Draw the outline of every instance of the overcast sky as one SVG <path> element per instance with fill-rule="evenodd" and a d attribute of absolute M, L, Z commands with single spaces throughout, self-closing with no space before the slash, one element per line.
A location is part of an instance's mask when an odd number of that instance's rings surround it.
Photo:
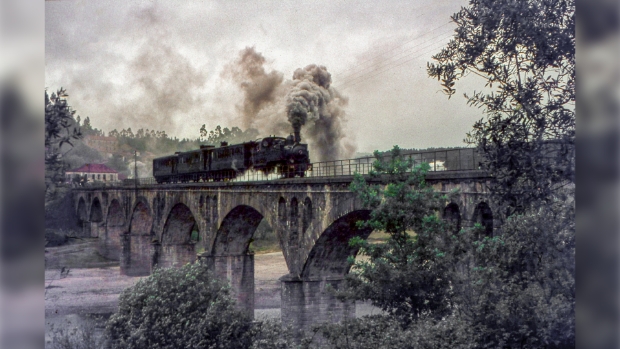
<path fill-rule="evenodd" d="M 332 76 L 332 87 L 346 98 L 344 129 L 348 138 L 360 153 L 388 149 L 396 144 L 405 148 L 417 147 L 462 146 L 465 134 L 482 115 L 480 110 L 467 106 L 461 94 L 475 89 L 465 84 L 457 84 L 457 94 L 449 100 L 442 94 L 440 83 L 427 77 L 426 64 L 450 38 L 455 26 L 448 17 L 467 4 L 467 0 L 373 1 L 331 1 L 198 1 L 194 2 L 114 1 L 46 1 L 46 86 L 51 93 L 61 86 L 68 90 L 70 104 L 82 118 L 89 116 L 93 125 L 106 131 L 131 127 L 164 130 L 171 136 L 196 138 L 203 123 L 210 130 L 216 126 L 242 126 L 240 112 L 244 96 L 243 91 L 228 71 L 245 47 L 252 47 L 265 58 L 265 71 L 281 73 L 285 81 L 292 79 L 294 70 L 313 64 L 325 66 Z"/>

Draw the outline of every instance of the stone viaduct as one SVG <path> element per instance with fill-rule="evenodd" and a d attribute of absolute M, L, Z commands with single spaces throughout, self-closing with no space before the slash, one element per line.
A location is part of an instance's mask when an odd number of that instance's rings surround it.
<path fill-rule="evenodd" d="M 98 187 L 74 189 L 75 211 L 85 234 L 99 238 L 99 253 L 109 258 L 120 258 L 122 273 L 133 276 L 148 276 L 155 267 L 178 267 L 199 258 L 205 259 L 219 276 L 228 279 L 240 306 L 253 315 L 254 303 L 254 256 L 248 250 L 254 231 L 264 218 L 277 234 L 290 274 L 281 277 L 281 315 L 283 322 L 298 328 L 307 328 L 310 324 L 321 321 L 337 321 L 355 315 L 355 305 L 338 301 L 329 290 L 328 285 L 337 289 L 348 271 L 347 257 L 358 253 L 347 244 L 352 236 L 368 237 L 371 231 L 357 228 L 356 221 L 366 219 L 370 212 L 364 209 L 355 195 L 348 190 L 352 176 L 329 178 L 303 178 L 248 182 L 218 182 L 157 185 Z M 430 172 L 426 178 L 436 189 L 445 192 L 460 188 L 460 195 L 452 202 L 447 202 L 443 214 L 446 219 L 454 219 L 458 225 L 468 226 L 480 221 L 491 232 L 493 225 L 493 210 L 487 203 L 486 184 L 489 178 L 484 172 L 477 170 Z"/>

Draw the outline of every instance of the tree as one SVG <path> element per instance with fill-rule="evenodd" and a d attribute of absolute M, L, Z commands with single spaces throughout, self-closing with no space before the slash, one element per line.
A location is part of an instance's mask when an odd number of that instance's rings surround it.
<path fill-rule="evenodd" d="M 247 348 L 251 346 L 252 323 L 251 318 L 237 308 L 228 287 L 212 275 L 203 263 L 188 264 L 178 269 L 157 269 L 149 276 L 122 292 L 119 301 L 119 310 L 109 320 L 106 326 L 106 332 L 112 348 L 232 348 Z"/>
<path fill-rule="evenodd" d="M 89 132 L 93 130 L 93 128 L 90 122 L 90 118 L 87 116 L 84 120 L 82 128 L 83 127 L 84 132 Z"/>
<path fill-rule="evenodd" d="M 485 81 L 485 88 L 465 95 L 469 104 L 482 109 L 487 117 L 476 122 L 465 142 L 476 145 L 487 161 L 483 165 L 495 178 L 491 189 L 497 202 L 505 206 L 507 215 L 525 210 L 530 202 L 550 199 L 552 194 L 574 180 L 575 92 L 575 0 L 470 0 L 470 4 L 451 17 L 457 25 L 455 37 L 433 59 L 437 62 L 428 64 L 428 75 L 439 80 L 449 98 L 455 93 L 455 82 L 472 73 Z"/>
<path fill-rule="evenodd" d="M 108 160 L 107 165 L 118 172 L 128 176 L 130 172 L 130 170 L 126 162 L 124 161 L 122 156 L 115 154 Z"/>
<path fill-rule="evenodd" d="M 378 184 L 369 184 L 362 175 L 356 174 L 350 188 L 362 201 L 364 206 L 372 210 L 369 220 L 357 224 L 388 233 L 390 237 L 385 244 L 371 244 L 359 238 L 353 239 L 350 243 L 360 247 L 360 253 L 369 257 L 369 261 L 355 262 L 347 280 L 348 295 L 354 299 L 369 300 L 375 305 L 397 318 L 404 324 L 408 324 L 426 313 L 431 312 L 439 317 L 443 316 L 448 310 L 445 300 L 449 291 L 449 279 L 437 276 L 446 273 L 446 265 L 438 254 L 436 239 L 443 240 L 449 239 L 449 224 L 441 220 L 436 213 L 444 207 L 448 198 L 444 195 L 436 192 L 425 182 L 425 175 L 429 169 L 429 164 L 423 164 L 414 168 L 412 161 L 401 156 L 399 147 L 395 146 L 387 158 L 376 151 L 377 161 L 373 164 L 374 170 L 370 172 L 371 181 L 378 181 Z"/>
<path fill-rule="evenodd" d="M 216 145 L 223 141 L 226 141 L 232 144 L 246 142 L 254 139 L 258 136 L 258 132 L 256 129 L 250 128 L 244 131 L 237 127 L 232 127 L 232 129 L 228 129 L 227 127 L 223 128 L 218 124 L 214 130 L 208 131 L 207 130 L 204 123 L 200 129 L 200 140 L 203 140 L 210 144 Z"/>
<path fill-rule="evenodd" d="M 45 147 L 46 193 L 49 193 L 51 188 L 57 183 L 64 180 L 64 165 L 62 161 L 63 146 L 73 147 L 73 141 L 82 138 L 80 130 L 73 118 L 75 111 L 67 104 L 66 97 L 68 97 L 66 90 L 61 88 L 56 92 L 49 96 L 46 89 L 45 94 Z"/>
<path fill-rule="evenodd" d="M 215 277 L 206 265 L 200 261 L 193 264 L 187 264 L 180 268 L 156 269 L 152 275 L 139 281 L 133 286 L 123 291 L 119 300 L 119 311 L 111 316 L 106 325 L 105 336 L 108 348 L 215 348 L 284 349 L 293 347 L 293 332 L 276 321 L 254 321 L 243 311 L 238 310 L 229 288 L 224 282 Z"/>
<path fill-rule="evenodd" d="M 361 247 L 360 252 L 368 257 L 366 261 L 356 261 L 347 277 L 343 297 L 359 300 L 369 300 L 386 311 L 387 316 L 352 320 L 340 325 L 331 324 L 316 328 L 330 348 L 357 348 L 366 342 L 398 348 L 567 348 L 575 346 L 575 292 L 574 267 L 575 244 L 574 203 L 569 195 L 554 195 L 553 199 L 535 202 L 521 213 L 510 216 L 502 226 L 497 228 L 492 238 L 481 233 L 485 230 L 480 224 L 457 231 L 449 222 L 441 220 L 435 212 L 444 205 L 448 198 L 435 192 L 424 181 L 424 167 L 414 168 L 409 174 L 412 165 L 401 158 L 396 146 L 389 159 L 379 159 L 371 176 L 380 185 L 371 185 L 358 175 L 350 187 L 372 212 L 368 221 L 360 224 L 391 233 L 386 243 L 374 245 L 358 239 L 352 239 L 351 243 Z M 375 332 L 369 328 L 383 328 Z"/>

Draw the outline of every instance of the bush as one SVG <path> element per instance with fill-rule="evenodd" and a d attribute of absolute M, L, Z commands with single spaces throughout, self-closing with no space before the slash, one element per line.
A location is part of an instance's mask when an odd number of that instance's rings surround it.
<path fill-rule="evenodd" d="M 279 349 L 296 348 L 295 344 L 294 332 L 290 326 L 283 327 L 283 326 L 280 320 L 269 320 L 268 319 L 261 321 L 254 321 L 251 333 L 252 339 L 252 344 L 251 349 Z"/>
<path fill-rule="evenodd" d="M 398 321 L 395 317 L 382 315 L 373 315 L 360 318 L 347 319 L 341 323 L 335 324 L 331 324 L 327 323 L 314 326 L 312 333 L 307 337 L 302 340 L 302 349 L 317 349 L 321 348 L 338 349 L 358 349 L 373 348 L 412 349 L 410 340 L 411 334 L 407 331 L 403 329 Z"/>
<path fill-rule="evenodd" d="M 141 280 L 135 285 L 122 293 L 119 302 L 119 311 L 110 318 L 106 326 L 106 332 L 110 348 L 247 348 L 252 344 L 252 319 L 241 311 L 237 310 L 229 289 L 226 285 L 214 277 L 203 263 L 197 262 L 178 269 L 158 269 L 150 276 Z"/>
<path fill-rule="evenodd" d="M 97 322 L 98 322 L 97 318 L 87 317 L 81 325 L 72 326 L 72 324 L 69 320 L 66 327 L 62 327 L 58 329 L 51 328 L 52 336 L 51 349 L 90 349 L 101 348 L 103 344 L 103 339 L 98 336 L 96 332 Z"/>

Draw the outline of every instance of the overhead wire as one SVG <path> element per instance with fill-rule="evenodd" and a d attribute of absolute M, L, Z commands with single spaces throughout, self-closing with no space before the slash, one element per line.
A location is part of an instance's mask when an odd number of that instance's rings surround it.
<path fill-rule="evenodd" d="M 399 64 L 392 66 L 391 66 L 386 69 L 380 71 L 373 75 L 360 77 L 360 78 L 364 77 L 365 78 L 354 83 L 342 86 L 341 85 L 338 89 L 341 91 L 348 88 L 359 84 L 369 79 L 377 76 L 389 70 L 393 69 L 411 61 L 423 56 L 423 55 L 427 54 L 432 51 L 438 49 L 436 48 L 431 49 L 433 50 L 428 50 L 424 52 L 419 55 L 412 58 L 399 63 Z M 437 42 L 433 43 L 426 47 L 427 48 L 432 47 L 439 44 L 441 44 Z M 443 46 L 440 45 L 438 48 Z"/>
<path fill-rule="evenodd" d="M 421 49 L 418 49 L 410 52 L 404 51 L 392 56 L 387 58 L 381 62 L 379 62 L 373 66 L 372 65 L 372 70 L 366 72 L 363 69 L 343 79 L 340 86 L 346 85 L 365 76 L 365 75 L 370 74 L 396 63 L 403 59 L 415 54 L 419 53 Z M 441 39 L 437 41 L 433 41 L 430 45 L 435 44 L 443 40 L 450 38 L 452 35 L 447 32 L 439 34 L 416 45 L 407 50 L 429 43 L 428 42 L 441 37 Z M 429 45 L 425 45 L 422 50 L 428 48 Z M 393 58 L 403 54 L 404 55 L 395 59 Z"/>
<path fill-rule="evenodd" d="M 415 45 L 388 57 L 382 61 L 363 68 L 346 76 L 341 84 L 342 89 L 344 84 L 346 86 L 351 84 L 351 83 L 360 79 L 366 80 L 364 77 L 380 70 L 379 74 L 392 68 L 389 66 L 398 63 L 393 67 L 402 65 L 399 61 L 421 51 L 419 49 L 409 52 L 410 50 L 442 36 L 448 34 L 448 32 L 442 32 L 442 33 Z M 403 47 L 407 44 L 416 40 L 438 29 L 453 22 L 447 22 L 442 25 L 435 28 L 410 40 L 405 43 L 373 57 L 363 62 L 364 63 L 382 56 L 387 52 L 391 52 L 395 50 Z M 449 38 L 451 35 L 441 39 L 440 41 Z M 429 47 L 428 45 L 422 49 Z M 358 65 L 353 68 L 360 67 Z M 387 67 L 389 69 L 383 69 Z"/>
<path fill-rule="evenodd" d="M 348 71 L 352 70 L 358 66 L 363 65 L 367 62 L 375 60 L 375 59 L 384 55 L 390 52 L 400 48 L 416 40 L 425 35 L 445 26 L 453 22 L 449 21 L 441 25 L 411 39 L 395 47 L 384 52 L 369 58 L 363 61 L 358 63 L 357 65 L 335 73 L 338 75 L 342 75 Z M 417 19 L 424 14 L 421 14 L 413 19 Z"/>

